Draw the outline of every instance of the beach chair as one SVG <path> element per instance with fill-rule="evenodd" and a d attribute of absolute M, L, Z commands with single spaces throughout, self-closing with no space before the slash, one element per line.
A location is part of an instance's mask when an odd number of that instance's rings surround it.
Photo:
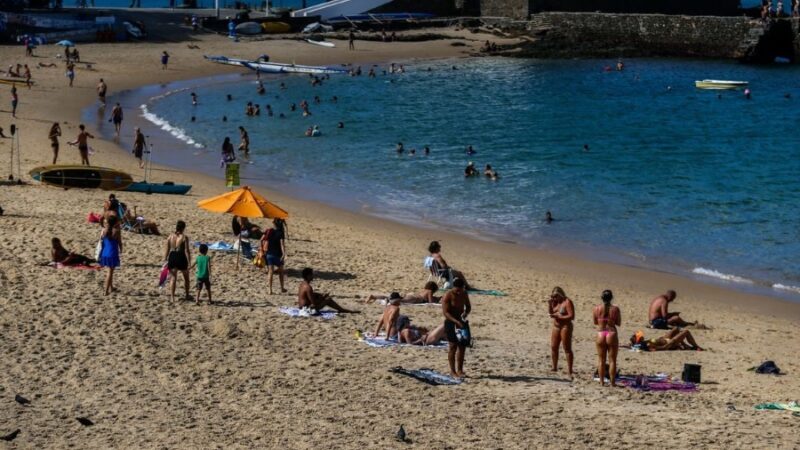
<path fill-rule="evenodd" d="M 452 272 L 450 268 L 442 268 L 436 260 L 433 257 L 429 256 L 424 259 L 424 267 L 428 270 L 429 274 L 428 278 L 426 282 L 435 281 L 441 288 L 444 283 L 448 283 L 452 284 L 453 278 Z"/>

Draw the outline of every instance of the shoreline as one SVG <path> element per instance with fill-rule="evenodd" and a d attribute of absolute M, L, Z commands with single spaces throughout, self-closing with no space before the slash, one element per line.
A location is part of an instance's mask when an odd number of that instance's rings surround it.
<path fill-rule="evenodd" d="M 663 273 L 732 291 L 769 297 L 797 304 L 800 300 L 800 292 L 779 282 L 755 282 L 743 275 L 724 273 L 692 264 L 678 264 L 679 258 L 665 259 L 659 262 L 644 261 L 636 257 L 636 249 L 603 248 L 587 243 L 568 242 L 562 239 L 550 242 L 532 242 L 516 239 L 513 235 L 488 234 L 483 230 L 466 228 L 402 214 L 377 205 L 365 204 L 352 195 L 343 200 L 338 194 L 349 194 L 341 191 L 321 193 L 329 187 L 315 184 L 309 185 L 288 181 L 273 183 L 268 187 L 257 182 L 258 178 L 246 178 L 246 164 L 242 176 L 243 184 L 251 184 L 294 199 L 314 202 L 354 213 L 361 214 L 422 230 L 433 232 L 441 230 L 461 235 L 466 238 L 488 242 L 517 245 L 525 249 L 546 251 L 566 258 L 627 267 L 658 273 Z M 140 126 L 152 136 L 161 148 L 168 148 L 177 143 L 182 149 L 182 154 L 162 157 L 157 164 L 188 173 L 200 173 L 218 180 L 224 179 L 217 164 L 214 148 L 195 148 L 142 115 L 139 107 L 151 98 L 191 89 L 195 87 L 231 83 L 240 78 L 246 83 L 255 82 L 248 72 L 218 74 L 197 78 L 176 80 L 158 85 L 144 85 L 116 93 L 109 97 L 109 104 L 119 100 L 128 111 L 135 110 L 135 125 Z M 188 168 L 179 166 L 180 160 L 187 161 L 193 150 L 196 157 L 199 152 L 210 153 Z M 105 139 L 110 142 L 113 134 L 103 122 L 98 122 L 105 131 Z M 87 118 L 92 115 L 92 105 L 82 108 L 82 117 Z M 280 76 L 264 79 L 277 80 Z M 410 61 L 399 61 L 406 64 Z"/>

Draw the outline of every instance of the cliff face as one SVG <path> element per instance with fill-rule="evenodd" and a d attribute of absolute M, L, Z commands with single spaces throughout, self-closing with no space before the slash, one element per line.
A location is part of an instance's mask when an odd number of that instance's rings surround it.
<path fill-rule="evenodd" d="M 592 57 L 643 56 L 688 56 L 730 58 L 747 58 L 757 55 L 769 54 L 772 50 L 788 41 L 790 52 L 794 35 L 783 33 L 776 37 L 774 30 L 791 29 L 788 22 L 783 26 L 766 26 L 763 22 L 742 17 L 686 16 L 651 14 L 559 13 L 532 14 L 530 21 L 508 21 L 494 24 L 512 35 L 526 37 L 527 41 L 514 50 L 513 55 L 529 57 Z M 776 55 L 786 51 L 778 49 Z M 791 58 L 794 55 L 779 55 Z M 769 58 L 760 57 L 765 62 Z"/>

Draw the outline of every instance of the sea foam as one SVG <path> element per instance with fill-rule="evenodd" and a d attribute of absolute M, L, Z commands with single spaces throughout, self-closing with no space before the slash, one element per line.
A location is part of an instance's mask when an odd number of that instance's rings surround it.
<path fill-rule="evenodd" d="M 171 125 L 167 120 L 149 111 L 146 105 L 142 104 L 140 108 L 142 112 L 141 116 L 145 119 L 157 126 L 162 130 L 167 132 L 174 137 L 196 148 L 206 148 L 203 144 L 195 141 L 192 137 L 186 134 L 185 130 L 179 127 Z"/>
<path fill-rule="evenodd" d="M 692 270 L 693 273 L 723 280 L 738 283 L 753 284 L 753 281 L 745 278 L 734 275 L 729 274 L 725 274 L 715 270 L 698 267 Z"/>

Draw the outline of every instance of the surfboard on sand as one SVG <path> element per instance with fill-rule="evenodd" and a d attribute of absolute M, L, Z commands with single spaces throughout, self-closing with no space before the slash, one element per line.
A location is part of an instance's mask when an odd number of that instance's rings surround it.
<path fill-rule="evenodd" d="M 29 172 L 33 179 L 49 185 L 66 188 L 80 188 L 110 190 L 124 190 L 134 182 L 129 174 L 113 169 L 94 166 L 66 165 L 51 165 L 35 168 Z"/>

